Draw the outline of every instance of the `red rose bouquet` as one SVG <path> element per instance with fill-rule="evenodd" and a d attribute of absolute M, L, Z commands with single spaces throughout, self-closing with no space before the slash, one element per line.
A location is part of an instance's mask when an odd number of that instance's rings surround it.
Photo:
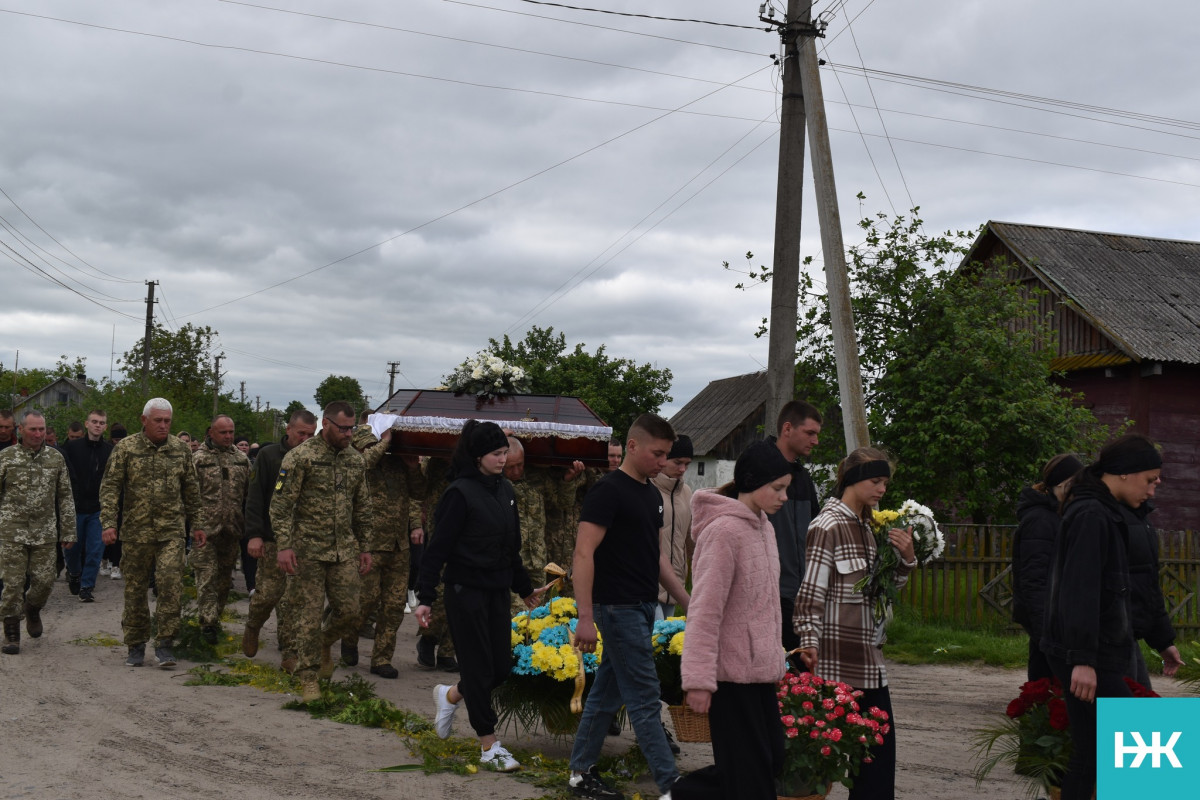
<path fill-rule="evenodd" d="M 861 709 L 858 701 L 862 693 L 841 682 L 829 681 L 807 673 L 798 674 L 790 670 L 779 683 L 777 694 L 781 719 L 785 732 L 785 760 L 780 782 L 783 794 L 821 793 L 835 781 L 850 788 L 862 762 L 870 760 L 870 746 L 881 743 L 890 726 L 889 714 L 878 708 Z"/>

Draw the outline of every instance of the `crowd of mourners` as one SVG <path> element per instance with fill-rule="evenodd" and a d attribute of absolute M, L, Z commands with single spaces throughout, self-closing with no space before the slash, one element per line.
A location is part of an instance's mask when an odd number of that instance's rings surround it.
<path fill-rule="evenodd" d="M 596 768 L 601 749 L 624 712 L 663 798 L 773 799 L 785 749 L 776 685 L 790 667 L 851 685 L 888 723 L 853 782 L 852 800 L 895 796 L 896 728 L 882 646 L 885 631 L 858 585 L 879 556 L 871 515 L 886 493 L 894 468 L 885 452 L 864 446 L 846 455 L 823 507 L 805 464 L 820 436 L 822 414 L 802 400 L 784 405 L 772 435 L 741 452 L 728 485 L 694 492 L 683 479 L 694 457 L 691 441 L 654 413 L 633 419 L 624 441 L 609 442 L 609 469 L 525 465 L 522 442 L 492 421 L 466 420 L 450 458 L 418 458 L 393 445 L 391 429 L 378 436 L 347 402 L 330 403 L 319 420 L 305 409 L 292 414 L 280 441 L 259 446 L 237 436 L 232 418 L 218 414 L 202 437 L 172 432 L 173 409 L 165 398 L 147 401 L 137 431 L 129 435 L 95 409 L 57 445 L 41 412 L 0 412 L 0 601 L 5 655 L 19 655 L 22 623 L 30 638 L 44 634 L 40 613 L 63 569 L 71 595 L 92 603 L 101 573 L 125 580 L 121 625 L 128 667 L 142 667 L 153 630 L 155 664 L 175 667 L 185 572 L 195 574 L 197 617 L 204 640 L 218 643 L 236 568 L 243 570 L 251 600 L 240 643 L 246 657 L 257 655 L 261 629 L 274 612 L 281 667 L 298 677 L 304 702 L 316 701 L 337 663 L 358 665 L 360 639 L 370 639 L 370 673 L 394 680 L 397 635 L 407 611 L 416 618 L 416 665 L 459 675 L 434 689 L 434 726 L 446 738 L 461 707 L 479 740 L 481 765 L 506 772 L 521 766 L 497 738 L 492 693 L 510 674 L 512 613 L 543 602 L 542 570 L 551 562 L 569 569 L 578 615 L 573 644 L 584 654 L 604 649 L 573 740 L 568 783 L 574 795 L 592 798 L 622 798 Z M 1125 677 L 1150 685 L 1138 638 L 1160 651 L 1168 676 L 1182 664 L 1158 585 L 1157 538 L 1146 518 L 1162 468 L 1158 450 L 1147 438 L 1129 434 L 1109 444 L 1089 466 L 1069 454 L 1050 460 L 1040 482 L 1022 493 L 1013 552 L 1014 616 L 1030 634 L 1029 678 L 1054 677 L 1065 687 L 1074 747 L 1062 797 L 1089 798 L 1095 783 L 1095 698 L 1130 695 Z M 710 718 L 714 766 L 680 776 L 675 757 L 680 751 L 664 724 L 651 640 L 654 621 L 678 613 L 688 617 L 681 672 L 687 705 Z M 910 531 L 891 530 L 886 540 L 897 552 L 901 587 L 917 564 Z"/>

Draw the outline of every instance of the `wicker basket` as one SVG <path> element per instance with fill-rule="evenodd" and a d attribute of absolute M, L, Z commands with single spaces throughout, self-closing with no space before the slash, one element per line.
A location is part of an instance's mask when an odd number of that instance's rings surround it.
<path fill-rule="evenodd" d="M 687 705 L 673 705 L 668 707 L 675 731 L 676 737 L 680 742 L 701 743 L 712 742 L 708 715 L 695 713 Z"/>

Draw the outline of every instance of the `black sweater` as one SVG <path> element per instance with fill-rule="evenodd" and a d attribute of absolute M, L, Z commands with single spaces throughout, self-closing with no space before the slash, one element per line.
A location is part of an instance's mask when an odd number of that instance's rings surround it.
<path fill-rule="evenodd" d="M 431 605 L 437 597 L 437 585 L 441 580 L 444 565 L 444 582 L 485 589 L 509 589 L 522 597 L 528 596 L 533 590 L 530 578 L 520 559 L 520 528 L 513 487 L 503 476 L 485 476 L 476 472 L 452 482 L 440 498 L 434 513 L 433 536 L 427 544 L 421 561 L 417 592 L 420 604 Z"/>
<path fill-rule="evenodd" d="M 92 441 L 88 436 L 82 438 L 68 441 L 62 449 L 68 467 L 76 513 L 81 514 L 99 513 L 100 509 L 99 493 L 107 462 L 114 446 L 111 441 L 103 439 Z"/>
<path fill-rule="evenodd" d="M 1147 519 L 1154 506 L 1148 501 L 1136 510 L 1121 505 L 1120 510 L 1129 533 L 1128 544 L 1128 558 L 1131 583 L 1132 626 L 1134 639 L 1144 639 L 1151 647 L 1160 652 L 1175 643 L 1176 634 L 1171 624 L 1162 592 L 1159 575 L 1159 544 L 1157 532 Z"/>

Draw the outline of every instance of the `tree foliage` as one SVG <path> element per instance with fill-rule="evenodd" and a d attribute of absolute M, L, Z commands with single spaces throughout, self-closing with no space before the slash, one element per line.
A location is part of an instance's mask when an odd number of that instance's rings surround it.
<path fill-rule="evenodd" d="M 314 396 L 318 406 L 323 409 L 330 403 L 336 401 L 346 401 L 354 407 L 356 415 L 365 409 L 367 405 L 360 382 L 353 377 L 329 375 L 316 389 Z"/>
<path fill-rule="evenodd" d="M 1036 302 L 1026 300 L 995 271 L 976 264 L 953 270 L 977 232 L 947 231 L 934 237 L 925 233 L 917 208 L 908 217 L 879 214 L 859 222 L 865 241 L 849 250 L 848 269 L 868 423 L 873 442 L 888 449 L 899 465 L 891 491 L 978 522 L 1011 520 L 1018 488 L 1034 479 L 1044 462 L 1060 451 L 1090 452 L 1105 433 L 1092 414 L 1052 380 L 1051 348 L 1035 349 L 1035 343 L 1053 341 L 1048 319 L 1036 316 Z M 821 442 L 812 455 L 817 463 L 836 464 L 845 450 L 827 295 L 814 282 L 810 257 L 801 276 L 797 342 L 796 396 L 811 401 L 826 413 Z M 761 267 L 749 271 L 753 280 L 769 281 L 771 272 Z"/>
<path fill-rule="evenodd" d="M 605 345 L 599 345 L 593 353 L 587 352 L 585 343 L 577 343 L 573 349 L 568 349 L 565 333 L 555 333 L 553 327 L 542 329 L 534 325 L 523 339 L 514 344 L 506 334 L 501 341 L 489 339 L 488 351 L 508 363 L 521 366 L 530 378 L 531 393 L 573 396 L 581 399 L 619 435 L 623 435 L 634 418 L 642 413 L 657 413 L 663 404 L 672 400 L 669 393 L 672 377 L 671 369 L 654 367 L 651 363 L 638 364 L 629 358 L 615 358 L 608 355 Z"/>

